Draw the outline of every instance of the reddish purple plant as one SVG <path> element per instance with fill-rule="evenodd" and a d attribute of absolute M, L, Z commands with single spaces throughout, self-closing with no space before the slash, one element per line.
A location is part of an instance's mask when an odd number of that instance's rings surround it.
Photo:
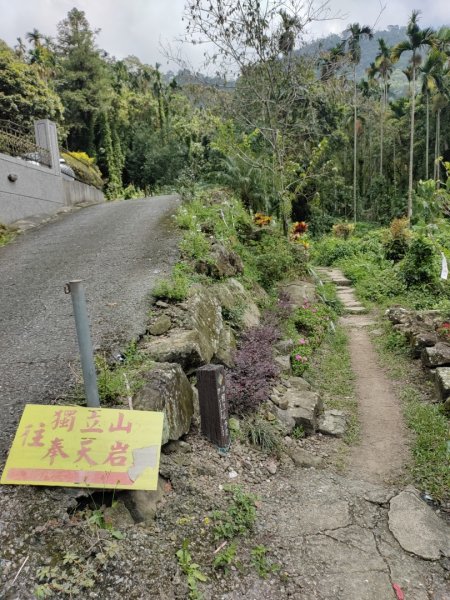
<path fill-rule="evenodd" d="M 254 411 L 263 402 L 268 399 L 271 388 L 271 381 L 278 375 L 279 371 L 273 357 L 272 345 L 280 338 L 280 333 L 277 327 L 272 323 L 272 319 L 263 318 L 266 324 L 248 329 L 243 335 L 234 356 L 235 366 L 233 370 L 228 370 L 226 375 L 228 400 L 231 413 L 242 414 Z"/>

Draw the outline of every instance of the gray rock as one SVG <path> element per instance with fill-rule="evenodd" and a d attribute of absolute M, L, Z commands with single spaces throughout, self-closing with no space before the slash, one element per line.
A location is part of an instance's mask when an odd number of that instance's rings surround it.
<path fill-rule="evenodd" d="M 279 368 L 281 373 L 284 374 L 291 374 L 291 369 L 290 356 L 278 356 L 274 358 L 274 361 Z"/>
<path fill-rule="evenodd" d="M 395 496 L 390 502 L 389 519 L 389 528 L 392 533 L 404 550 L 428 560 L 438 560 L 443 556 L 450 557 L 450 527 L 436 515 L 432 509 L 420 499 L 417 491 L 409 489 Z"/>
<path fill-rule="evenodd" d="M 389 489 L 383 488 L 377 489 L 372 489 L 364 493 L 364 499 L 369 502 L 373 504 L 382 505 L 386 504 L 394 497 L 395 493 L 394 491 Z"/>
<path fill-rule="evenodd" d="M 291 303 L 294 308 L 300 308 L 307 302 L 312 303 L 317 301 L 316 289 L 314 284 L 301 280 L 297 280 L 281 287 L 281 291 L 287 294 Z"/>
<path fill-rule="evenodd" d="M 155 304 L 157 307 L 165 309 L 165 308 L 169 308 L 170 305 L 164 301 L 158 300 Z"/>
<path fill-rule="evenodd" d="M 298 391 L 310 391 L 311 389 L 311 385 L 304 379 L 300 377 L 290 377 L 288 380 L 289 386 L 286 386 L 292 388 Z"/>
<path fill-rule="evenodd" d="M 221 307 L 229 311 L 239 309 L 240 313 L 239 321 L 243 329 L 259 325 L 261 315 L 258 307 L 251 295 L 243 286 L 240 282 L 235 279 L 231 278 L 225 282 L 215 285 L 211 290 L 218 301 Z"/>
<path fill-rule="evenodd" d="M 219 340 L 219 344 L 218 349 L 215 355 L 214 362 L 225 365 L 231 369 L 235 364 L 233 355 L 236 348 L 236 340 L 233 332 L 230 327 L 224 325 L 220 334 Z"/>
<path fill-rule="evenodd" d="M 438 398 L 440 402 L 444 402 L 446 408 L 450 409 L 450 367 L 438 367 L 435 371 L 435 386 Z"/>
<path fill-rule="evenodd" d="M 411 322 L 411 312 L 401 307 L 393 307 L 388 309 L 385 313 L 389 320 L 394 324 L 403 324 Z"/>
<path fill-rule="evenodd" d="M 149 332 L 151 335 L 158 336 L 162 335 L 166 333 L 171 329 L 172 323 L 170 317 L 166 315 L 162 315 L 155 320 L 149 327 Z"/>
<path fill-rule="evenodd" d="M 287 398 L 278 394 L 272 394 L 270 397 L 271 401 L 278 407 L 282 410 L 286 410 L 289 406 L 289 402 Z"/>
<path fill-rule="evenodd" d="M 199 285 L 193 285 L 189 293 L 189 297 L 186 303 L 186 329 L 171 330 L 168 336 L 152 340 L 142 346 L 148 355 L 158 362 L 176 362 L 181 364 L 186 372 L 190 373 L 200 366 L 210 362 L 219 349 L 220 339 L 223 327 L 223 323 L 220 305 L 212 292 L 206 287 Z"/>
<path fill-rule="evenodd" d="M 130 512 L 122 501 L 118 500 L 119 501 L 114 502 L 111 507 L 106 507 L 103 512 L 105 524 L 112 527 L 112 528 L 122 530 L 134 525 L 135 522 Z"/>
<path fill-rule="evenodd" d="M 296 466 L 307 468 L 317 468 L 321 466 L 322 462 L 321 458 L 301 448 L 293 446 L 288 446 L 286 451 Z"/>
<path fill-rule="evenodd" d="M 157 490 L 152 491 L 136 490 L 127 492 L 123 497 L 125 505 L 136 523 L 142 522 L 151 523 L 154 519 L 156 515 L 159 502 L 164 498 L 164 486 L 165 482 L 163 478 L 159 477 Z"/>
<path fill-rule="evenodd" d="M 320 417 L 318 424 L 318 431 L 324 434 L 339 437 L 343 436 L 345 434 L 347 426 L 347 420 L 345 415 L 342 411 L 334 410 L 325 411 Z"/>
<path fill-rule="evenodd" d="M 439 342 L 433 347 L 427 347 L 423 349 L 421 356 L 423 364 L 428 367 L 436 367 L 450 365 L 450 345 L 443 342 Z"/>
<path fill-rule="evenodd" d="M 162 449 L 163 453 L 167 455 L 169 454 L 180 453 L 184 454 L 192 452 L 192 448 L 190 444 L 182 440 L 175 440 L 167 443 Z"/>
<path fill-rule="evenodd" d="M 165 416 L 164 423 L 162 445 L 171 440 L 176 440 L 189 431 L 194 410 L 192 388 L 184 372 L 179 364 L 160 363 L 155 368 L 144 375 L 145 382 L 142 388 L 137 391 L 133 406 L 137 410 L 163 411 Z"/>
<path fill-rule="evenodd" d="M 179 329 L 170 331 L 170 335 L 150 340 L 150 342 L 143 344 L 142 348 L 149 356 L 157 362 L 179 363 L 188 374 L 194 371 L 194 370 L 210 361 L 212 357 L 205 353 L 205 349 L 201 346 L 198 333 L 192 330 L 182 330 Z"/>
<path fill-rule="evenodd" d="M 208 260 L 199 260 L 196 264 L 196 270 L 201 273 L 203 273 L 212 278 L 221 279 L 225 277 L 231 277 L 239 274 L 243 272 L 243 264 L 240 256 L 236 253 L 227 249 L 223 244 L 217 243 L 213 245 Z"/>
<path fill-rule="evenodd" d="M 296 426 L 296 422 L 294 418 L 288 410 L 279 408 L 275 408 L 277 421 L 278 420 L 282 427 L 284 434 L 287 435 L 291 433 Z"/>
<path fill-rule="evenodd" d="M 285 393 L 283 397 L 288 404 L 287 411 L 278 411 L 286 414 L 282 423 L 286 424 L 293 420 L 294 424 L 292 428 L 298 426 L 302 426 L 306 433 L 314 433 L 317 429 L 320 415 L 323 409 L 323 404 L 319 394 L 314 392 L 297 390 L 291 386 Z M 292 431 L 291 428 L 288 432 Z"/>
<path fill-rule="evenodd" d="M 223 327 L 223 322 L 220 304 L 214 294 L 207 288 L 201 285 L 195 285 L 190 288 L 187 304 L 187 309 L 191 319 L 192 328 L 198 333 L 199 343 L 208 363 L 218 350 L 219 346 L 220 335 Z"/>
<path fill-rule="evenodd" d="M 290 354 L 294 348 L 294 343 L 292 339 L 287 339 L 289 340 L 282 340 L 278 342 L 274 345 L 275 350 L 276 350 L 281 354 L 283 355 Z"/>
<path fill-rule="evenodd" d="M 423 350 L 428 347 L 433 347 L 438 343 L 439 339 L 436 333 L 430 332 L 421 332 L 414 334 L 412 334 L 410 339 L 414 357 L 419 358 Z"/>
<path fill-rule="evenodd" d="M 274 475 L 276 474 L 277 470 L 277 465 L 275 461 L 274 460 L 270 460 L 266 465 L 266 468 L 269 474 Z"/>

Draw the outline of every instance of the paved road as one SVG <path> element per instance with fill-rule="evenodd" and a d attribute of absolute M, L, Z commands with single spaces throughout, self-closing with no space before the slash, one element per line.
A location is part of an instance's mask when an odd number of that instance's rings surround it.
<path fill-rule="evenodd" d="M 171 222 L 171 216 L 179 201 L 175 195 L 102 204 L 82 209 L 20 236 L 16 241 L 0 250 L 0 463 L 4 457 L 24 404 L 46 402 L 66 390 L 72 378 L 70 365 L 77 362 L 77 343 L 70 295 L 64 295 L 63 287 L 69 280 L 79 278 L 84 280 L 91 322 L 94 347 L 102 347 L 123 343 L 144 332 L 149 293 L 154 283 L 176 260 L 176 231 Z"/>

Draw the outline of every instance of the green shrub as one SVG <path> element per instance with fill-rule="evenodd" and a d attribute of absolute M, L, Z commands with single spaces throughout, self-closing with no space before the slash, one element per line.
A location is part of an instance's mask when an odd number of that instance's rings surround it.
<path fill-rule="evenodd" d="M 306 254 L 299 245 L 291 244 L 283 235 L 280 230 L 272 230 L 262 234 L 260 242 L 255 242 L 252 247 L 254 255 L 254 264 L 258 272 L 258 278 L 260 283 L 266 290 L 270 290 L 276 282 L 297 275 L 306 273 Z"/>
<path fill-rule="evenodd" d="M 439 259 L 431 241 L 424 237 L 418 237 L 412 241 L 404 258 L 400 265 L 400 276 L 408 288 L 414 286 L 436 282 L 439 271 L 438 263 Z"/>
<path fill-rule="evenodd" d="M 179 247 L 185 258 L 196 260 L 207 258 L 210 248 L 210 243 L 202 232 L 190 230 L 184 235 Z"/>
<path fill-rule="evenodd" d="M 101 172 L 95 163 L 93 158 L 89 157 L 85 152 L 67 152 L 60 154 L 65 161 L 73 170 L 77 178 L 82 182 L 100 189 L 103 187 L 103 182 Z"/>
<path fill-rule="evenodd" d="M 176 301 L 183 301 L 187 296 L 191 281 L 186 268 L 184 264 L 178 263 L 173 269 L 171 276 L 168 278 L 159 280 L 156 284 L 152 292 L 155 299 L 171 300 Z"/>
<path fill-rule="evenodd" d="M 325 266 L 331 266 L 341 260 L 355 256 L 359 252 L 358 245 L 358 241 L 353 239 L 345 240 L 341 238 L 330 237 L 326 237 L 312 245 L 313 247 L 312 259 L 317 264 Z"/>
<path fill-rule="evenodd" d="M 396 262 L 402 259 L 405 255 L 408 249 L 409 243 L 411 238 L 411 234 L 409 230 L 409 219 L 405 217 L 399 219 L 395 219 L 391 222 L 389 230 L 384 241 L 384 250 L 386 259 Z"/>

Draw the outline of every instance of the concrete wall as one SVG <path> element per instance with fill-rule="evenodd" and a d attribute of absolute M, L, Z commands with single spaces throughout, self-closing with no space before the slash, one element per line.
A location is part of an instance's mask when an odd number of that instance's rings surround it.
<path fill-rule="evenodd" d="M 49 168 L 44 166 L 31 164 L 27 161 L 0 154 L 0 223 L 9 224 L 17 220 L 42 214 L 52 214 L 65 206 L 62 177 L 54 172 Z M 13 182 L 8 179 L 8 175 L 17 176 L 17 180 Z"/>
<path fill-rule="evenodd" d="M 62 175 L 63 188 L 65 204 L 67 206 L 72 206 L 80 203 L 87 202 L 97 203 L 102 202 L 105 200 L 104 196 L 101 190 L 78 181 L 71 180 L 64 175 Z"/>
<path fill-rule="evenodd" d="M 42 120 L 35 123 L 35 133 L 37 145 L 48 150 L 50 155 L 51 167 L 35 164 L 0 153 L 0 222 L 7 225 L 19 220 L 41 215 L 52 215 L 65 206 L 71 206 L 85 202 L 101 202 L 105 200 L 102 192 L 93 187 L 71 179 L 61 173 L 59 159 L 56 125 L 48 120 Z"/>

